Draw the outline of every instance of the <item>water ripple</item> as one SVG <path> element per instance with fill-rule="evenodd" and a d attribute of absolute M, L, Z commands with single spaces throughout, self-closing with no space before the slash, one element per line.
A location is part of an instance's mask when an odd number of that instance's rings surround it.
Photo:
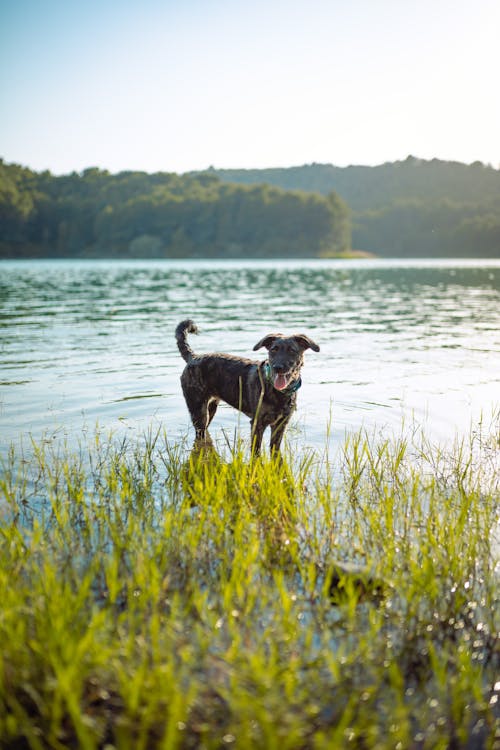
<path fill-rule="evenodd" d="M 319 354 L 307 352 L 297 421 L 306 427 L 307 440 L 321 445 L 330 411 L 337 434 L 366 422 L 396 425 L 403 415 L 426 415 L 438 435 L 448 435 L 453 428 L 466 426 L 483 410 L 493 410 L 498 403 L 498 374 L 500 370 L 500 262 L 494 262 L 265 262 L 111 262 L 2 262 L 0 282 L 0 415 L 3 445 L 25 432 L 38 433 L 57 424 L 76 431 L 82 420 L 114 428 L 120 419 L 142 427 L 154 418 L 173 433 L 185 431 L 189 422 L 178 379 L 183 366 L 172 335 L 176 324 L 185 317 L 194 317 L 202 332 L 191 340 L 196 351 L 220 350 L 254 357 L 252 346 L 268 331 L 306 331 L 322 346 Z M 238 419 L 229 408 L 217 416 L 218 427 L 236 427 Z"/>

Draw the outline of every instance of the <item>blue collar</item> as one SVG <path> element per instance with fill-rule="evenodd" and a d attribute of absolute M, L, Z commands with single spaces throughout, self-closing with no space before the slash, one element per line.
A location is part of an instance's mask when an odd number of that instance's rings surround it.
<path fill-rule="evenodd" d="M 300 376 L 299 378 L 288 385 L 285 389 L 281 390 L 275 389 L 279 393 L 281 393 L 285 395 L 289 395 L 297 391 L 301 387 L 302 383 Z M 267 361 L 263 363 L 264 374 L 267 381 L 274 387 L 273 382 L 272 374 L 272 370 L 270 365 Z"/>

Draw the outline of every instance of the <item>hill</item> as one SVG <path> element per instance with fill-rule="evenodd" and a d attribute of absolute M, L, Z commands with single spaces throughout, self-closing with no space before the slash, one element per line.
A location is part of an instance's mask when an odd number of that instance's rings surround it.
<path fill-rule="evenodd" d="M 500 257 L 500 172 L 478 162 L 471 165 L 410 157 L 403 161 L 373 167 L 351 166 L 346 168 L 317 164 L 281 169 L 251 170 L 215 170 L 181 175 L 160 172 L 152 174 L 128 171 L 114 174 L 94 168 L 58 177 L 0 161 L 0 257 L 244 257 L 316 257 L 348 253 L 351 248 L 390 257 Z"/>
<path fill-rule="evenodd" d="M 500 257 L 500 171 L 479 162 L 468 165 L 435 159 L 427 161 L 410 156 L 406 160 L 373 167 L 361 166 L 337 167 L 325 164 L 315 164 L 279 169 L 247 170 L 208 170 L 224 180 L 240 184 L 267 184 L 289 189 L 315 192 L 326 194 L 335 190 L 353 211 L 352 241 L 355 248 L 390 256 L 447 256 Z"/>

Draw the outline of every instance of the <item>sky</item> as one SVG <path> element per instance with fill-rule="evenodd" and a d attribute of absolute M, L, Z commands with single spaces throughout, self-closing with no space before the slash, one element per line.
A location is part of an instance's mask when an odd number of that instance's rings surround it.
<path fill-rule="evenodd" d="M 491 0 L 43 0 L 0 0 L 0 158 L 59 175 L 95 166 L 115 172 L 129 170 L 184 172 L 199 169 L 284 167 L 317 162 L 346 166 L 350 164 L 374 165 L 413 156 L 471 163 L 477 160 L 500 168 L 500 1 Z"/>

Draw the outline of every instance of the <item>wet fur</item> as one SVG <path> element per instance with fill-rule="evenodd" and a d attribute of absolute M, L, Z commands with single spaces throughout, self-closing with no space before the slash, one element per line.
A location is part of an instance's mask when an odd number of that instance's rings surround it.
<path fill-rule="evenodd" d="M 271 426 L 270 448 L 272 452 L 278 451 L 287 425 L 296 406 L 296 392 L 284 392 L 276 389 L 266 377 L 266 361 L 260 362 L 223 353 L 196 355 L 187 341 L 187 333 L 197 333 L 198 329 L 191 320 L 184 320 L 176 327 L 176 338 L 179 350 L 187 364 L 181 376 L 181 383 L 184 395 L 196 433 L 196 441 L 205 441 L 208 437 L 208 428 L 221 400 L 242 412 L 251 419 L 253 451 L 260 452 L 264 430 Z M 268 361 L 273 378 L 279 373 L 286 374 L 289 383 L 297 382 L 303 362 L 303 354 L 307 347 L 319 352 L 319 346 L 303 333 L 289 336 L 273 333 L 266 336 L 255 345 L 254 351 L 265 346 L 268 350 Z"/>

